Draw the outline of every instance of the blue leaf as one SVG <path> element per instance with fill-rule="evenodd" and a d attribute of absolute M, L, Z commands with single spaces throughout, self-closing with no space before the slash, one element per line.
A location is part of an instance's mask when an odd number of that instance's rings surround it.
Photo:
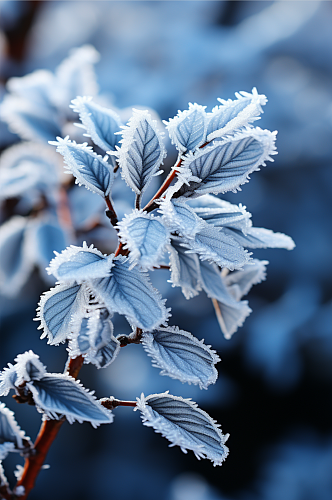
<path fill-rule="evenodd" d="M 141 415 L 144 425 L 154 428 L 156 432 L 160 433 L 170 441 L 172 446 L 178 445 L 185 454 L 188 450 L 192 450 L 197 458 L 207 458 L 211 460 L 214 466 L 221 465 L 226 458 L 229 451 L 225 443 L 230 435 L 223 435 L 218 425 L 210 416 L 189 399 L 185 399 L 171 395 L 167 393 L 150 395 L 146 399 L 142 393 L 141 399 L 137 398 L 137 408 L 141 411 Z"/>
<path fill-rule="evenodd" d="M 236 300 L 240 300 L 243 296 L 247 294 L 253 285 L 257 284 L 266 279 L 266 266 L 268 263 L 268 261 L 261 261 L 254 258 L 249 265 L 245 265 L 242 270 L 230 273 L 224 278 L 224 282 L 229 292 Z"/>
<path fill-rule="evenodd" d="M 34 204 L 39 202 L 41 193 L 53 202 L 54 191 L 59 185 L 58 156 L 48 145 L 24 142 L 12 146 L 8 148 L 1 154 L 0 161 L 0 198 L 6 198 L 20 196 L 31 208 Z"/>
<path fill-rule="evenodd" d="M 182 244 L 182 238 L 172 238 L 171 243 L 171 247 L 169 247 L 170 255 L 171 279 L 172 286 L 180 286 L 185 297 L 189 299 L 197 295 L 201 288 L 199 282 L 200 273 L 199 260 L 197 254 L 187 252 L 191 249 Z"/>
<path fill-rule="evenodd" d="M 27 383 L 27 386 L 32 393 L 33 398 L 37 406 L 51 419 L 58 419 L 65 416 L 70 423 L 88 421 L 95 427 L 103 423 L 111 423 L 113 419 L 113 415 L 98 402 L 95 397 L 73 378 L 66 374 L 56 374 L 47 374 L 39 380 Z"/>
<path fill-rule="evenodd" d="M 119 145 L 120 136 L 114 134 L 120 131 L 121 122 L 119 117 L 112 109 L 108 109 L 92 102 L 90 97 L 78 97 L 72 101 L 71 108 L 78 113 L 85 129 L 87 132 L 86 136 L 91 137 L 92 141 L 105 151 L 115 151 L 115 146 Z"/>
<path fill-rule="evenodd" d="M 28 222 L 27 218 L 19 216 L 14 216 L 0 227 L 0 253 L 1 257 L 0 264 L 0 289 L 3 294 L 7 296 L 13 296 L 17 294 L 25 283 L 30 275 L 34 265 L 34 256 L 27 244 L 26 233 Z"/>
<path fill-rule="evenodd" d="M 108 164 L 106 160 L 92 151 L 92 148 L 87 146 L 87 143 L 77 145 L 75 141 L 70 141 L 67 136 L 64 140 L 57 136 L 57 141 L 50 141 L 50 144 L 57 146 L 57 151 L 63 156 L 69 172 L 73 174 L 76 178 L 76 182 L 82 184 L 88 189 L 98 194 L 103 197 L 108 196 L 110 193 L 114 178 L 113 168 Z"/>
<path fill-rule="evenodd" d="M 162 213 L 164 221 L 169 227 L 172 232 L 177 231 L 181 235 L 185 236 L 188 238 L 193 238 L 198 231 L 204 226 L 204 222 L 196 215 L 194 210 L 183 201 L 167 200 L 160 203 L 160 213 Z"/>
<path fill-rule="evenodd" d="M 222 141 L 217 141 L 210 146 L 204 148 L 194 154 L 189 152 L 181 167 L 190 169 L 193 176 L 201 179 L 201 182 L 194 182 L 189 185 L 184 184 L 182 188 L 178 191 L 178 196 L 182 196 L 189 197 L 212 193 L 216 194 L 239 190 L 239 186 L 247 182 L 250 173 L 259 169 L 268 160 L 273 161 L 270 155 L 276 154 L 274 145 L 276 133 L 257 128 L 253 129 L 248 129 Z"/>
<path fill-rule="evenodd" d="M 32 167 L 34 166 L 28 163 L 27 163 L 12 169 L 0 169 L 0 199 L 5 199 L 19 197 L 27 191 L 37 189 L 35 190 L 40 190 L 40 175 L 37 169 Z"/>
<path fill-rule="evenodd" d="M 39 359 L 39 356 L 34 353 L 31 350 L 19 355 L 15 359 L 16 363 L 14 366 L 17 376 L 15 380 L 15 387 L 18 387 L 25 382 L 29 382 L 35 380 L 40 380 L 46 373 L 46 369 Z"/>
<path fill-rule="evenodd" d="M 295 246 L 294 240 L 288 236 L 282 233 L 274 233 L 273 231 L 263 228 L 250 227 L 243 231 L 235 227 L 231 227 L 225 231 L 243 246 L 250 248 L 283 248 L 288 250 L 292 250 Z"/>
<path fill-rule="evenodd" d="M 85 241 L 83 243 L 83 247 L 79 247 L 72 245 L 64 250 L 60 255 L 55 251 L 56 257 L 51 261 L 47 270 L 49 274 L 53 274 L 60 282 L 69 283 L 78 282 L 76 283 L 81 283 L 87 280 L 105 277 L 111 273 L 113 254 L 109 256 L 105 256 L 97 249 L 92 246 L 88 247 Z"/>
<path fill-rule="evenodd" d="M 191 251 L 199 254 L 201 260 L 207 260 L 215 262 L 222 267 L 226 267 L 230 270 L 239 269 L 250 260 L 250 254 L 245 250 L 231 237 L 225 233 L 223 229 L 219 231 L 213 227 L 209 226 L 196 233 L 194 240 L 186 239 L 186 245 L 190 247 Z"/>
<path fill-rule="evenodd" d="M 153 360 L 153 366 L 161 369 L 161 375 L 167 375 L 182 382 L 186 382 L 195 384 L 202 388 L 206 389 L 211 383 L 215 383 L 218 375 L 215 365 L 220 359 L 213 350 L 188 332 L 180 330 L 176 327 L 168 327 L 166 328 L 159 328 L 150 333 L 143 333 L 142 342 L 144 348 Z"/>
<path fill-rule="evenodd" d="M 89 286 L 94 294 L 105 306 L 111 313 L 116 312 L 120 314 L 125 315 L 130 323 L 144 330 L 150 330 L 155 328 L 164 323 L 167 319 L 168 313 L 165 307 L 164 302 L 157 291 L 152 287 L 147 274 L 135 268 L 130 270 L 130 260 L 122 256 L 118 256 L 113 261 L 112 276 L 98 280 L 91 280 Z"/>
<path fill-rule="evenodd" d="M 65 113 L 69 111 L 68 107 L 71 101 L 78 96 L 86 95 L 93 96 L 98 93 L 98 86 L 93 65 L 98 62 L 100 56 L 96 49 L 91 45 L 88 44 L 71 50 L 69 56 L 63 60 L 56 70 L 56 85 L 52 97 L 57 106 L 61 107 Z"/>
<path fill-rule="evenodd" d="M 37 320 L 41 321 L 41 325 L 37 328 L 44 330 L 41 338 L 48 337 L 48 343 L 55 345 L 65 341 L 71 333 L 71 329 L 72 315 L 81 309 L 85 310 L 88 305 L 89 296 L 87 290 L 81 285 L 75 285 L 71 286 L 63 285 L 59 285 L 42 295 L 37 312 Z"/>
<path fill-rule="evenodd" d="M 123 128 L 122 134 L 123 138 L 121 141 L 122 145 L 117 154 L 123 177 L 127 183 L 136 194 L 142 194 L 146 189 L 151 180 L 152 176 L 156 174 L 166 154 L 161 135 L 157 129 L 156 122 L 151 120 L 149 113 L 147 111 L 133 110 L 133 116 L 129 121 L 128 126 Z"/>
<path fill-rule="evenodd" d="M 206 140 L 207 116 L 205 112 L 205 106 L 189 103 L 189 109 L 184 111 L 179 111 L 177 116 L 169 120 L 169 122 L 164 121 L 165 124 L 172 142 L 181 153 L 187 150 L 189 151 L 197 148 L 203 144 Z"/>
<path fill-rule="evenodd" d="M 120 350 L 120 344 L 118 340 L 112 336 L 108 344 L 98 349 L 91 359 L 91 363 L 95 364 L 99 368 L 105 368 L 113 362 L 117 356 Z"/>
<path fill-rule="evenodd" d="M 230 100 L 226 101 L 221 99 L 217 99 L 221 102 L 221 106 L 216 106 L 212 111 L 212 113 L 207 114 L 208 125 L 207 130 L 207 140 L 212 141 L 213 139 L 221 137 L 231 133 L 238 129 L 251 124 L 254 121 L 261 119 L 259 115 L 263 112 L 261 106 L 266 104 L 267 100 L 266 95 L 258 95 L 256 88 L 253 88 L 252 93 L 242 92 L 236 93 L 237 100 Z"/>
<path fill-rule="evenodd" d="M 240 204 L 239 206 L 235 205 L 211 195 L 204 195 L 198 198 L 188 200 L 189 205 L 192 207 L 197 215 L 208 223 L 216 227 L 227 227 L 239 229 L 244 231 L 249 227 L 251 214 L 245 210 L 245 208 Z"/>
<path fill-rule="evenodd" d="M 156 217 L 152 214 L 148 214 L 139 210 L 134 210 L 131 214 L 127 215 L 122 221 L 118 223 L 119 231 L 119 236 L 125 248 L 130 250 L 129 259 L 133 266 L 138 264 L 140 268 L 144 270 L 153 269 L 154 266 L 158 266 L 159 262 L 162 257 L 166 247 L 170 240 L 170 232 L 165 226 L 161 217 Z"/>
<path fill-rule="evenodd" d="M 42 142 L 46 143 L 61 134 L 61 126 L 57 116 L 51 112 L 48 107 L 37 107 L 32 103 L 23 98 L 11 95 L 7 95 L 4 100 L 1 106 L 1 119 L 7 123 L 10 130 L 19 135 L 22 139 Z"/>
<path fill-rule="evenodd" d="M 200 262 L 201 280 L 201 285 L 213 302 L 218 321 L 225 338 L 229 339 L 232 335 L 243 323 L 246 318 L 251 312 L 247 301 L 237 301 L 230 292 L 225 283 L 218 268 L 215 264 L 209 264 L 206 262 Z"/>
<path fill-rule="evenodd" d="M 16 421 L 14 417 L 14 413 L 7 408 L 3 403 L 0 403 L 0 460 L 4 459 L 10 451 L 25 450 L 23 449 L 27 446 L 23 444 L 23 440 L 30 440 L 25 435 L 24 431 L 21 430 Z"/>
<path fill-rule="evenodd" d="M 118 340 L 113 337 L 113 325 L 110 319 L 110 315 L 106 308 L 93 310 L 85 315 L 83 319 L 79 313 L 77 318 L 73 317 L 73 331 L 69 345 L 69 353 L 72 358 L 83 355 L 85 363 L 91 363 L 100 368 L 108 366 L 116 357 L 120 349 L 120 344 Z"/>

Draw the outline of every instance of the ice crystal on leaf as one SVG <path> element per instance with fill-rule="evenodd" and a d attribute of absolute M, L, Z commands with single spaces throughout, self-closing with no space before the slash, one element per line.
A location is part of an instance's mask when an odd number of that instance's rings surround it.
<path fill-rule="evenodd" d="M 30 439 L 26 437 L 24 431 L 21 430 L 16 421 L 14 417 L 14 413 L 7 408 L 3 403 L 0 403 L 0 460 L 4 459 L 10 451 L 19 451 L 24 449 L 23 440 L 28 441 Z"/>
<path fill-rule="evenodd" d="M 163 255 L 164 251 L 170 240 L 170 236 L 169 229 L 164 225 L 161 217 L 156 217 L 152 214 L 148 214 L 138 210 L 134 210 L 131 214 L 126 216 L 118 225 L 119 231 L 119 235 L 124 244 L 124 248 L 128 249 L 130 253 L 129 259 L 134 265 L 138 264 L 143 270 L 153 269 L 154 266 L 158 266 L 159 261 Z"/>
<path fill-rule="evenodd" d="M 88 143 L 78 144 L 74 141 L 70 141 L 68 136 L 64 139 L 57 137 L 57 141 L 50 141 L 50 144 L 57 146 L 57 151 L 62 154 L 68 169 L 68 173 L 72 173 L 76 178 L 76 182 L 83 185 L 88 189 L 104 197 L 110 194 L 114 178 L 113 168 L 107 162 L 107 156 L 103 158 L 99 155 L 93 152 L 92 148 L 86 144 Z"/>
<path fill-rule="evenodd" d="M 119 145 L 120 138 L 117 134 L 120 130 L 121 122 L 119 117 L 113 110 L 105 108 L 93 102 L 92 101 L 92 97 L 78 97 L 72 101 L 71 109 L 78 113 L 83 126 L 86 130 L 86 136 L 91 137 L 94 143 L 106 152 L 109 150 L 115 151 L 115 146 Z"/>
<path fill-rule="evenodd" d="M 220 106 L 216 106 L 208 115 L 207 140 L 211 141 L 216 138 L 219 138 L 232 133 L 237 130 L 249 125 L 260 118 L 259 114 L 263 113 L 262 106 L 266 104 L 267 100 L 266 95 L 259 95 L 256 88 L 253 87 L 252 94 L 243 91 L 236 94 L 237 100 L 225 100 L 218 98 L 218 100 L 221 104 Z"/>
<path fill-rule="evenodd" d="M 211 348 L 194 337 L 191 333 L 181 330 L 176 327 L 170 327 L 166 328 L 160 328 L 149 333 L 147 332 L 143 334 L 142 342 L 144 348 L 153 360 L 153 366 L 162 369 L 161 375 L 167 375 L 182 382 L 186 382 L 196 384 L 205 389 L 212 383 L 215 383 L 218 374 L 214 365 L 221 360 Z"/>
<path fill-rule="evenodd" d="M 202 145 L 206 141 L 207 117 L 205 110 L 205 106 L 189 103 L 189 109 L 184 111 L 179 111 L 177 116 L 169 120 L 169 122 L 164 121 L 165 124 L 172 142 L 181 154 L 187 150 L 190 151 L 195 149 Z"/>
<path fill-rule="evenodd" d="M 34 402 L 41 412 L 51 419 L 58 419 L 65 416 L 70 423 L 88 421 L 95 427 L 102 423 L 111 423 L 113 418 L 111 413 L 100 405 L 96 398 L 77 381 L 72 377 L 67 374 L 51 373 L 47 373 L 46 369 L 39 360 L 37 355 L 30 351 L 19 355 L 15 358 L 16 363 L 10 370 L 15 370 L 17 377 L 12 388 L 15 389 L 23 390 L 25 395 L 30 391 Z"/>
<path fill-rule="evenodd" d="M 161 134 L 158 130 L 156 121 L 152 120 L 150 114 L 146 111 L 137 110 L 133 109 L 134 113 L 127 126 L 122 128 L 122 133 L 121 147 L 116 154 L 121 170 L 122 175 L 129 186 L 136 194 L 142 195 L 152 178 L 157 172 L 166 154 L 165 148 L 163 144 Z"/>
<path fill-rule="evenodd" d="M 152 286 L 146 273 L 135 268 L 131 269 L 129 259 L 121 256 L 114 258 L 111 276 L 100 279 L 90 280 L 89 286 L 96 297 L 104 303 L 107 309 L 111 312 L 116 312 L 127 317 L 129 323 L 145 330 L 150 330 L 162 324 L 164 324 L 168 317 L 168 311 L 165 306 L 165 301 L 161 299 L 160 294 Z"/>
<path fill-rule="evenodd" d="M 166 392 L 164 393 L 151 395 L 145 398 L 143 393 L 137 400 L 137 408 L 141 411 L 141 415 L 144 425 L 149 427 L 153 427 L 156 432 L 160 433 L 171 442 L 170 446 L 178 445 L 185 454 L 188 450 L 192 450 L 197 458 L 207 458 L 211 460 L 214 466 L 219 465 L 226 459 L 229 450 L 225 445 L 229 435 L 223 435 L 215 421 L 205 412 L 189 399 L 173 396 Z"/>
<path fill-rule="evenodd" d="M 248 181 L 249 175 L 253 172 L 259 170 L 260 166 L 265 166 L 266 160 L 273 161 L 271 155 L 276 154 L 275 145 L 276 132 L 272 132 L 258 128 L 248 128 L 243 131 L 238 132 L 233 136 L 229 136 L 221 141 L 217 141 L 195 153 L 191 152 L 186 156 L 183 164 L 183 168 L 189 168 L 193 176 L 197 177 L 202 181 L 198 184 L 194 183 L 190 185 L 185 185 L 179 192 L 180 195 L 186 197 L 195 197 L 210 193 L 216 194 L 240 190 L 240 186 Z"/>
<path fill-rule="evenodd" d="M 53 274 L 59 281 L 66 283 L 81 283 L 86 280 L 104 277 L 110 274 L 112 266 L 113 255 L 105 256 L 91 244 L 89 248 L 84 241 L 82 247 L 77 247 L 73 245 L 69 247 L 60 254 L 56 253 L 56 257 L 51 261 L 47 270 L 49 274 Z"/>

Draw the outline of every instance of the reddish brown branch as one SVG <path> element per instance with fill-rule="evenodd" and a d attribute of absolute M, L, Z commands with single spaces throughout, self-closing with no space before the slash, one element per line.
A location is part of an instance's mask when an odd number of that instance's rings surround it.
<path fill-rule="evenodd" d="M 122 401 L 110 398 L 105 398 L 101 400 L 100 399 L 100 403 L 106 408 L 110 410 L 112 410 L 115 408 L 119 406 L 136 407 L 136 402 L 132 401 Z"/>
<path fill-rule="evenodd" d="M 17 497 L 21 500 L 26 500 L 30 491 L 33 489 L 37 477 L 44 462 L 49 449 L 65 419 L 64 418 L 59 420 L 47 420 L 43 421 L 38 435 L 35 442 L 31 455 L 26 458 L 22 475 L 20 479 L 17 483 L 16 488 L 19 486 L 24 486 L 24 494 Z M 66 372 L 76 379 L 83 364 L 84 358 L 81 356 L 70 360 L 66 368 Z"/>
<path fill-rule="evenodd" d="M 109 196 L 105 196 L 105 201 L 107 205 L 108 209 L 106 212 L 107 217 L 109 218 L 112 225 L 115 226 L 118 222 L 118 220 L 116 212 L 112 204 L 111 200 Z"/>

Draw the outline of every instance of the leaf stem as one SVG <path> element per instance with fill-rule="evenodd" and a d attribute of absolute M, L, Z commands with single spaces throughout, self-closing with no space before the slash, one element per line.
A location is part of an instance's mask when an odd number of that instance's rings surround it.
<path fill-rule="evenodd" d="M 106 212 L 106 216 L 110 219 L 111 224 L 114 226 L 118 223 L 118 220 L 116 212 L 113 206 L 110 198 L 108 194 L 106 197 L 105 195 L 105 201 L 107 205 L 108 209 Z"/>
<path fill-rule="evenodd" d="M 34 445 L 32 453 L 26 458 L 22 475 L 20 479 L 17 483 L 14 489 L 14 498 L 21 500 L 26 500 L 29 493 L 33 488 L 38 475 L 43 464 L 49 449 L 57 434 L 65 420 L 65 418 L 57 420 L 47 420 L 43 421 Z M 70 359 L 67 363 L 65 370 L 65 372 L 76 379 L 83 364 L 84 359 L 81 355 L 76 358 Z M 19 495 L 15 494 L 15 491 L 19 485 L 24 487 L 24 495 Z"/>
<path fill-rule="evenodd" d="M 136 401 L 123 401 L 111 398 L 104 398 L 100 400 L 101 405 L 110 410 L 111 410 L 119 406 L 136 407 Z"/>

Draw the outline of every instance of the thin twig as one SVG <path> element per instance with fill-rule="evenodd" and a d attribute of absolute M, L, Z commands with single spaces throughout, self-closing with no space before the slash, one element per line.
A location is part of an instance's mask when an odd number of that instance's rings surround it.
<path fill-rule="evenodd" d="M 136 405 L 137 403 L 133 401 L 124 401 L 118 400 L 111 398 L 104 398 L 100 400 L 101 405 L 110 410 L 112 410 L 117 407 L 119 406 L 136 407 Z"/>
<path fill-rule="evenodd" d="M 138 194 L 136 196 L 135 203 L 135 207 L 138 211 L 140 209 L 141 195 L 142 194 Z"/>
<path fill-rule="evenodd" d="M 110 198 L 108 194 L 106 197 L 105 195 L 105 201 L 107 205 L 108 209 L 106 212 L 107 217 L 109 218 L 112 225 L 115 226 L 118 222 L 118 220 L 116 212 L 113 206 Z"/>
<path fill-rule="evenodd" d="M 47 455 L 49 449 L 65 419 L 65 418 L 57 420 L 47 420 L 43 421 L 38 435 L 35 442 L 32 454 L 26 458 L 22 475 L 14 490 L 14 498 L 21 500 L 26 500 L 29 493 L 33 488 L 38 475 Z M 83 364 L 84 358 L 81 356 L 70 360 L 66 367 L 66 372 L 74 378 L 77 378 L 79 372 Z M 24 495 L 15 495 L 15 491 L 19 485 L 24 487 Z"/>

